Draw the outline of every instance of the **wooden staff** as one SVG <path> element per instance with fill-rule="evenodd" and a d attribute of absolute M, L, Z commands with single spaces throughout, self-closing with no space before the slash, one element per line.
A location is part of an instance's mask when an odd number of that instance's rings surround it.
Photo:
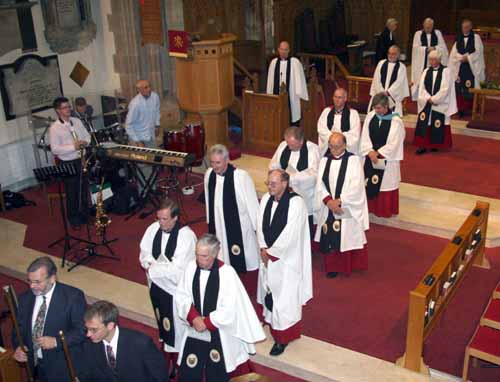
<path fill-rule="evenodd" d="M 17 299 L 12 286 L 8 285 L 3 287 L 5 300 L 10 311 L 12 321 L 16 335 L 18 339 L 18 344 L 21 349 L 27 354 L 27 349 L 24 344 L 23 337 L 22 337 L 19 325 L 17 318 L 17 308 L 16 310 L 17 303 Z M 34 382 L 32 371 L 30 367 L 29 362 L 26 362 L 26 373 L 28 382 Z"/>
<path fill-rule="evenodd" d="M 77 376 L 76 377 L 75 369 L 74 369 L 71 357 L 67 343 L 65 339 L 64 333 L 61 329 L 61 331 L 59 331 L 59 335 L 63 348 L 68 369 L 70 376 L 70 381 L 73 382 L 79 382 L 79 380 Z"/>

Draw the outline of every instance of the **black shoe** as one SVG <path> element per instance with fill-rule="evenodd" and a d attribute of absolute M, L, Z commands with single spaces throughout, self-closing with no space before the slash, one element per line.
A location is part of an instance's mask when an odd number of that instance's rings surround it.
<path fill-rule="evenodd" d="M 326 276 L 326 277 L 331 279 L 336 277 L 338 276 L 338 272 L 328 272 Z"/>
<path fill-rule="evenodd" d="M 437 148 L 433 148 L 429 151 L 434 152 L 438 152 L 438 149 Z"/>
<path fill-rule="evenodd" d="M 419 155 L 421 155 L 427 152 L 428 151 L 424 148 L 419 148 L 416 150 L 416 154 Z"/>
<path fill-rule="evenodd" d="M 272 356 L 277 356 L 283 353 L 285 349 L 287 346 L 287 344 L 283 345 L 276 342 L 275 342 L 269 354 Z"/>
<path fill-rule="evenodd" d="M 169 378 L 170 381 L 174 381 L 176 380 L 177 372 L 177 368 L 175 364 L 174 364 L 171 372 Z"/>

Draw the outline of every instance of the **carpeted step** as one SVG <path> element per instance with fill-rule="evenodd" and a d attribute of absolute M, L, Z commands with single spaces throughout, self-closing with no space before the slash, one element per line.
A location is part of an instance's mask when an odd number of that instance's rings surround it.
<path fill-rule="evenodd" d="M 499 283 L 496 288 L 494 292 L 493 293 L 493 298 L 496 299 L 500 299 L 500 283 Z"/>
<path fill-rule="evenodd" d="M 477 330 L 468 346 L 471 351 L 471 354 L 474 355 L 474 351 L 487 354 L 496 358 L 500 358 L 500 330 L 499 330 L 484 326 L 480 326 Z M 490 362 L 493 362 L 490 357 Z"/>
<path fill-rule="evenodd" d="M 495 329 L 500 330 L 500 299 L 491 299 L 481 319 L 481 325 L 490 327 Z"/>

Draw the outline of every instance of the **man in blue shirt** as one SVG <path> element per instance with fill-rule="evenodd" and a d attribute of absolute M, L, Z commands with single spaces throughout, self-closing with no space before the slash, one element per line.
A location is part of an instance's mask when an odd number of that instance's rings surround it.
<path fill-rule="evenodd" d="M 139 80 L 136 84 L 138 93 L 129 103 L 126 121 L 126 131 L 129 137 L 129 143 L 134 146 L 156 148 L 156 136 L 158 136 L 160 131 L 160 100 L 158 94 L 152 91 L 149 81 L 145 80 Z M 150 175 L 152 170 L 150 165 L 140 166 L 146 178 Z"/>

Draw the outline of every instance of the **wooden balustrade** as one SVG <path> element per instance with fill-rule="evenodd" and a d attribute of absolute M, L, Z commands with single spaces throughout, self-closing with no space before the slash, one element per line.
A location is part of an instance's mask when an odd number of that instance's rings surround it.
<path fill-rule="evenodd" d="M 349 72 L 336 55 L 326 54 L 297 53 L 297 56 L 303 64 L 307 77 L 310 77 L 310 72 L 312 68 L 311 61 L 316 59 L 324 61 L 325 65 L 325 73 L 324 77 L 326 81 L 327 80 L 335 81 L 337 74 L 337 69 L 345 79 L 349 74 Z"/>
<path fill-rule="evenodd" d="M 236 58 L 233 58 L 234 65 L 235 69 L 245 76 L 244 82 L 243 85 L 243 90 L 253 90 L 254 92 L 258 92 L 259 90 L 259 78 L 258 73 L 251 73 L 245 68 L 243 64 L 239 62 Z"/>
<path fill-rule="evenodd" d="M 424 363 L 422 355 L 424 343 L 436 325 L 441 316 L 457 291 L 465 275 L 472 265 L 489 269 L 489 263 L 484 254 L 489 210 L 489 203 L 478 201 L 475 207 L 452 239 L 424 276 L 416 288 L 409 293 L 409 299 L 408 322 L 405 354 L 397 361 L 398 365 L 414 371 L 429 374 L 428 368 Z"/>

